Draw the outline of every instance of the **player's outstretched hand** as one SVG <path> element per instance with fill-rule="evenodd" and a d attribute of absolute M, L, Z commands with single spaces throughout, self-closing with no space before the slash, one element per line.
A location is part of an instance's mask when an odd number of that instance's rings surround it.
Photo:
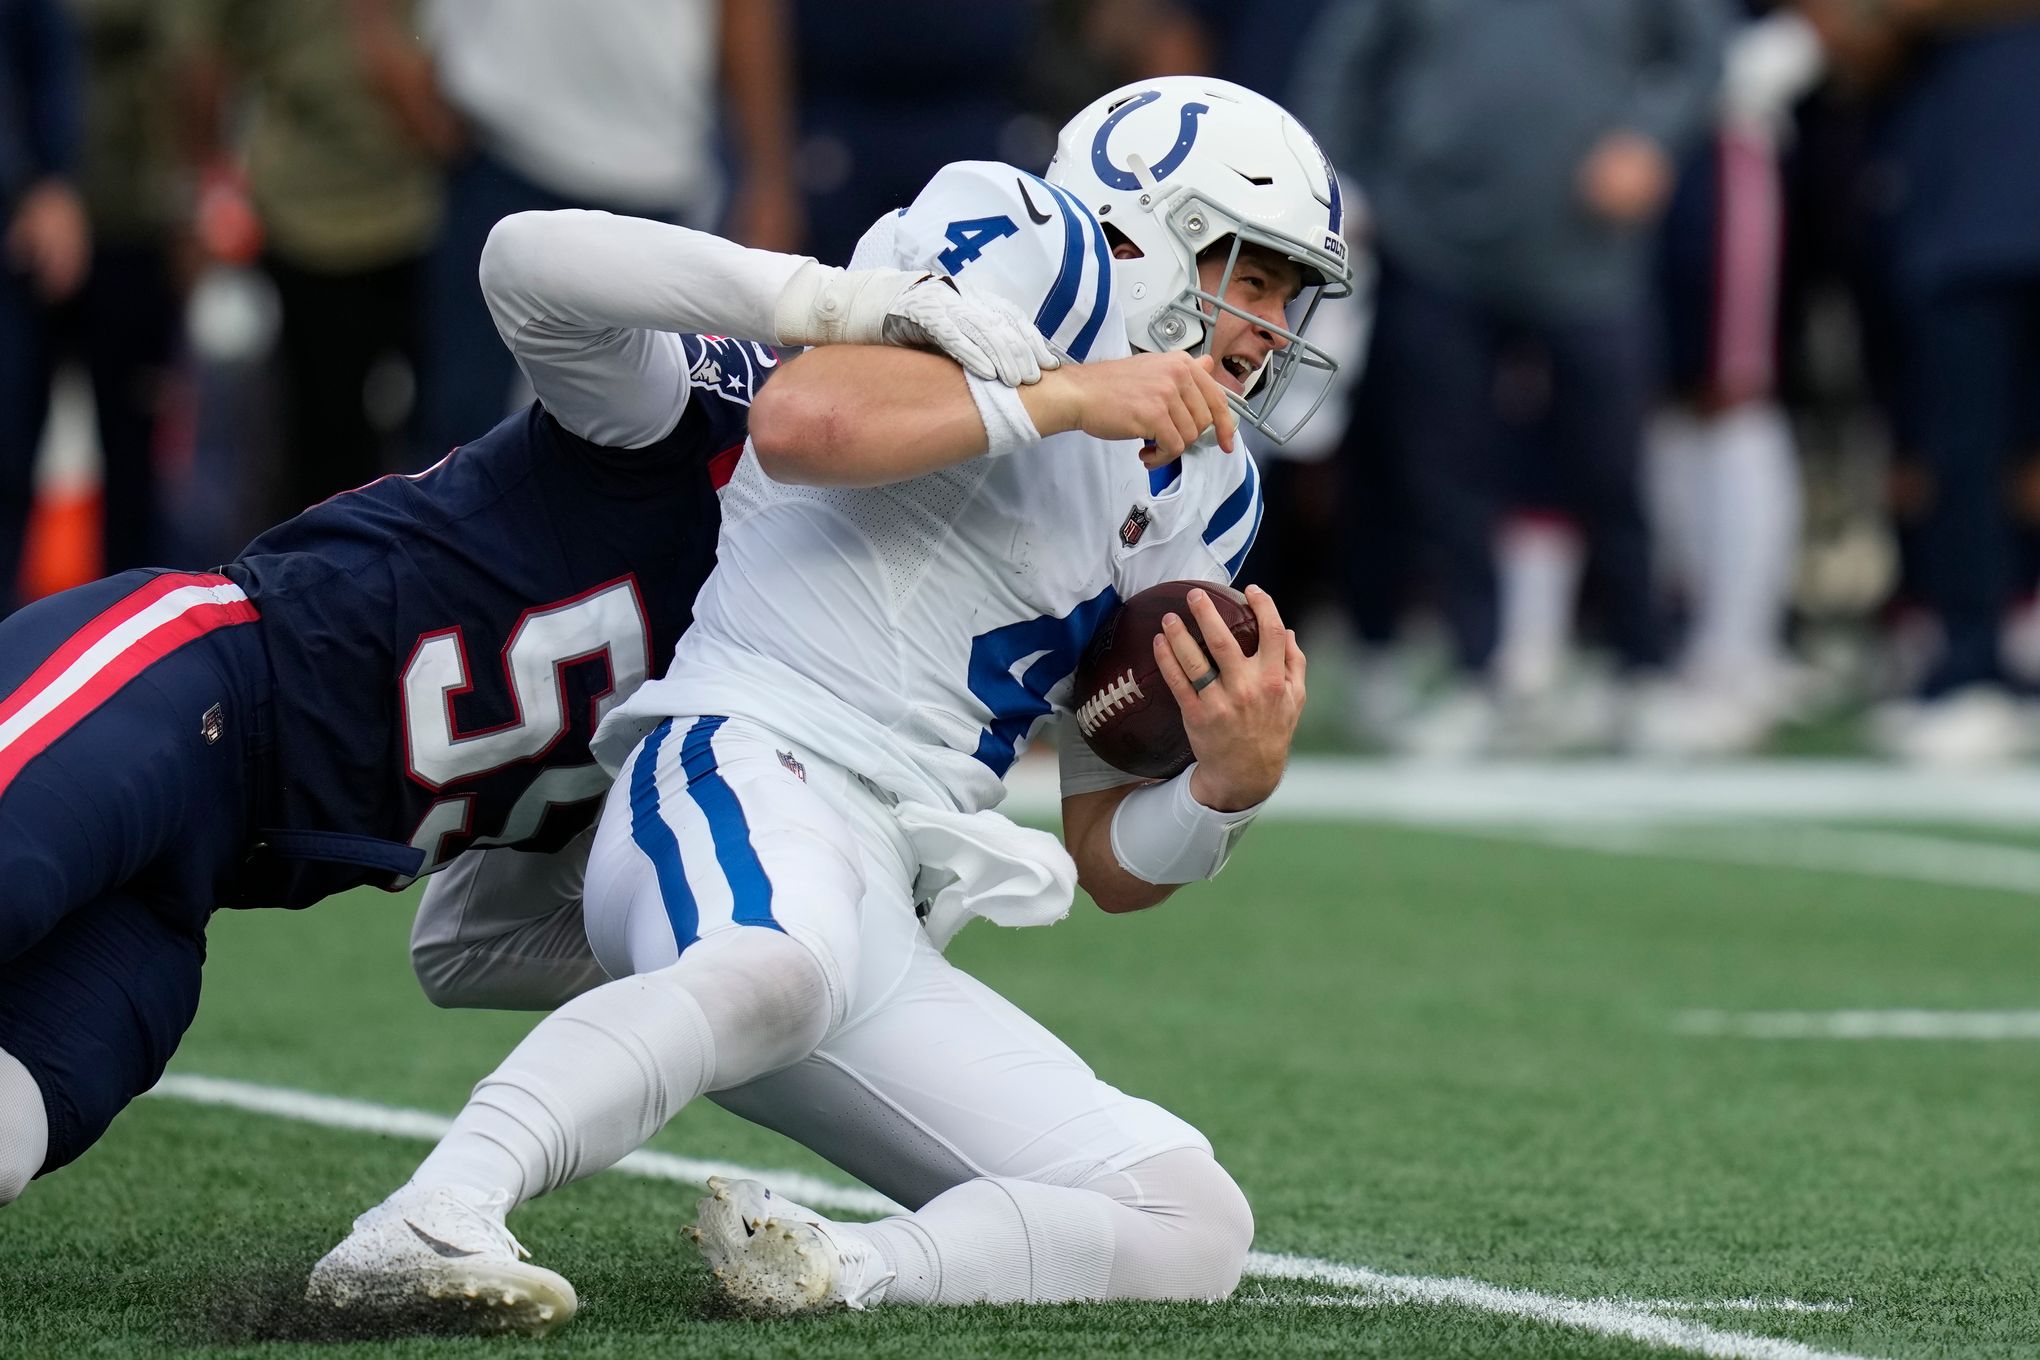
<path fill-rule="evenodd" d="M 883 320 L 882 333 L 887 343 L 934 350 L 947 355 L 977 377 L 1018 387 L 1040 381 L 1043 371 L 1056 369 L 1062 362 L 1027 315 L 1007 300 L 994 295 L 962 293 L 949 279 L 930 274 L 908 286 L 894 300 Z"/>
<path fill-rule="evenodd" d="M 1103 440 L 1138 439 L 1151 442 L 1142 452 L 1142 462 L 1152 469 L 1178 459 L 1205 431 L 1214 431 L 1220 447 L 1232 452 L 1237 422 L 1222 387 L 1213 376 L 1213 360 L 1172 352 L 1136 355 L 1123 359 L 1065 366 L 1054 380 L 1063 403 L 1058 430 L 1079 429 Z"/>
<path fill-rule="evenodd" d="M 1270 595 L 1256 585 L 1244 592 L 1257 620 L 1260 642 L 1254 655 L 1247 657 L 1206 593 L 1193 590 L 1186 599 L 1203 647 L 1180 616 L 1169 613 L 1154 644 L 1158 666 L 1182 712 L 1186 734 L 1197 763 L 1192 772 L 1191 794 L 1199 803 L 1219 811 L 1239 811 L 1265 801 L 1280 782 L 1305 700 L 1306 659 L 1292 630 L 1286 628 Z"/>

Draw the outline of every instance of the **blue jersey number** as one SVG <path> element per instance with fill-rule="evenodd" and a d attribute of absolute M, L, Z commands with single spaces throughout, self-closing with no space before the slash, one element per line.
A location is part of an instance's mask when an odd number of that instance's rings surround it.
<path fill-rule="evenodd" d="M 1002 626 L 974 639 L 969 664 L 969 689 L 992 713 L 992 722 L 982 732 L 974 755 L 1002 779 L 1016 757 L 1016 748 L 1037 719 L 1052 711 L 1047 693 L 1073 672 L 1085 646 L 1106 614 L 1119 602 L 1116 590 L 1110 586 L 1063 617 L 1045 616 Z"/>
<path fill-rule="evenodd" d="M 1019 228 L 1011 218 L 1003 216 L 953 221 L 946 229 L 945 235 L 952 247 L 937 255 L 937 262 L 947 274 L 954 276 L 966 265 L 978 258 L 988 245 L 1000 239 L 1017 234 Z"/>

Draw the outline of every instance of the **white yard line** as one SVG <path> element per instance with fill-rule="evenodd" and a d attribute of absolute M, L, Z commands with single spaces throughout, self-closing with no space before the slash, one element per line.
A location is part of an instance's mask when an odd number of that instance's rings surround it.
<path fill-rule="evenodd" d="M 1854 1303 L 1847 1301 L 1806 1301 L 1788 1298 L 1744 1297 L 1746 1298 L 1691 1301 L 1662 1299 L 1624 1301 L 1633 1306 L 1656 1312 L 1698 1312 L 1721 1311 L 1757 1312 L 1839 1313 L 1852 1310 Z"/>
<path fill-rule="evenodd" d="M 1789 1340 L 1733 1332 L 1660 1316 L 1646 1307 L 1615 1300 L 1577 1300 L 1457 1278 L 1388 1275 L 1348 1263 L 1256 1251 L 1249 1256 L 1247 1273 L 1254 1278 L 1315 1283 L 1357 1292 L 1363 1302 L 1462 1307 L 1634 1340 L 1668 1349 L 1727 1360 L 1864 1360 L 1858 1356 L 1820 1350 Z M 446 1116 L 350 1099 L 217 1078 L 174 1074 L 165 1076 L 151 1094 L 208 1105 L 229 1107 L 327 1127 L 420 1139 L 438 1139 L 452 1123 Z M 644 1177 L 698 1185 L 710 1173 L 765 1179 L 797 1200 L 819 1209 L 866 1214 L 897 1212 L 898 1205 L 868 1189 L 845 1186 L 800 1173 L 756 1169 L 641 1151 L 621 1161 L 615 1169 Z M 1292 1303 L 1346 1306 L 1353 1296 L 1300 1295 Z"/>
<path fill-rule="evenodd" d="M 315 1093 L 204 1076 L 169 1074 L 150 1093 L 200 1104 L 224 1106 L 332 1128 L 435 1141 L 445 1134 L 452 1122 L 448 1116 Z M 798 1172 L 772 1171 L 769 1177 L 791 1198 L 812 1207 L 870 1215 L 901 1213 L 901 1206 L 871 1190 L 843 1185 Z M 642 1149 L 623 1158 L 617 1169 L 647 1178 L 701 1185 L 711 1175 L 757 1179 L 764 1173 L 735 1164 L 687 1158 Z"/>
<path fill-rule="evenodd" d="M 1642 1306 L 1612 1299 L 1578 1300 L 1458 1278 L 1387 1275 L 1360 1267 L 1307 1258 L 1256 1252 L 1249 1257 L 1248 1273 L 1259 1278 L 1302 1280 L 1344 1287 L 1384 1302 L 1462 1307 L 1545 1322 L 1710 1357 L 1744 1357 L 1748 1360 L 1838 1360 L 1838 1353 L 1823 1351 L 1789 1340 L 1731 1332 L 1660 1315 Z"/>
<path fill-rule="evenodd" d="M 2040 1041 L 2040 1011 L 1942 1011 L 1911 1009 L 1821 1011 L 1817 1012 L 1730 1012 L 1714 1010 L 1689 1010 L 1675 1017 L 1674 1028 L 1689 1035 L 1777 1040 L 1913 1040 L 1958 1041 Z"/>

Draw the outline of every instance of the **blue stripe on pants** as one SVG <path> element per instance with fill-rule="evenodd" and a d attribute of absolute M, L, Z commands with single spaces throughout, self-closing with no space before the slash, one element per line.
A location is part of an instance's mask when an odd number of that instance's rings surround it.
<path fill-rule="evenodd" d="M 699 717 L 688 733 L 681 753 L 690 794 L 707 818 L 720 867 L 733 893 L 733 920 L 739 924 L 781 928 L 772 915 L 772 886 L 754 849 L 739 799 L 717 770 L 711 739 L 727 719 L 720 716 Z"/>
<path fill-rule="evenodd" d="M 661 816 L 656 771 L 659 752 L 672 727 L 671 719 L 662 722 L 646 738 L 632 767 L 630 797 L 633 840 L 654 865 L 666 913 L 672 927 L 677 949 L 682 952 L 698 938 L 698 909 L 683 868 L 677 838 Z"/>

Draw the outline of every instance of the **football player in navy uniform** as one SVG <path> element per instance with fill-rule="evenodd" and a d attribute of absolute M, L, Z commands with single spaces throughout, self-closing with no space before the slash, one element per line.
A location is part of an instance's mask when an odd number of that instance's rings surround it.
<path fill-rule="evenodd" d="M 1057 362 L 1025 315 L 921 273 L 835 269 L 661 224 L 591 213 L 520 214 L 498 225 L 482 264 L 482 284 L 501 332 L 537 391 L 535 404 L 416 476 L 390 477 L 333 498 L 262 536 L 216 573 L 132 571 L 35 603 L 0 624 L 0 1204 L 90 1147 L 129 1101 L 154 1084 L 197 1008 L 206 920 L 218 906 L 299 908 L 357 885 L 402 886 L 478 846 L 558 850 L 592 825 L 609 782 L 588 753 L 596 723 L 672 652 L 715 554 L 718 491 L 742 452 L 751 393 L 774 372 L 777 345 L 894 342 L 937 348 L 984 378 L 1023 383 Z M 589 246 L 620 269 L 588 269 Z"/>

